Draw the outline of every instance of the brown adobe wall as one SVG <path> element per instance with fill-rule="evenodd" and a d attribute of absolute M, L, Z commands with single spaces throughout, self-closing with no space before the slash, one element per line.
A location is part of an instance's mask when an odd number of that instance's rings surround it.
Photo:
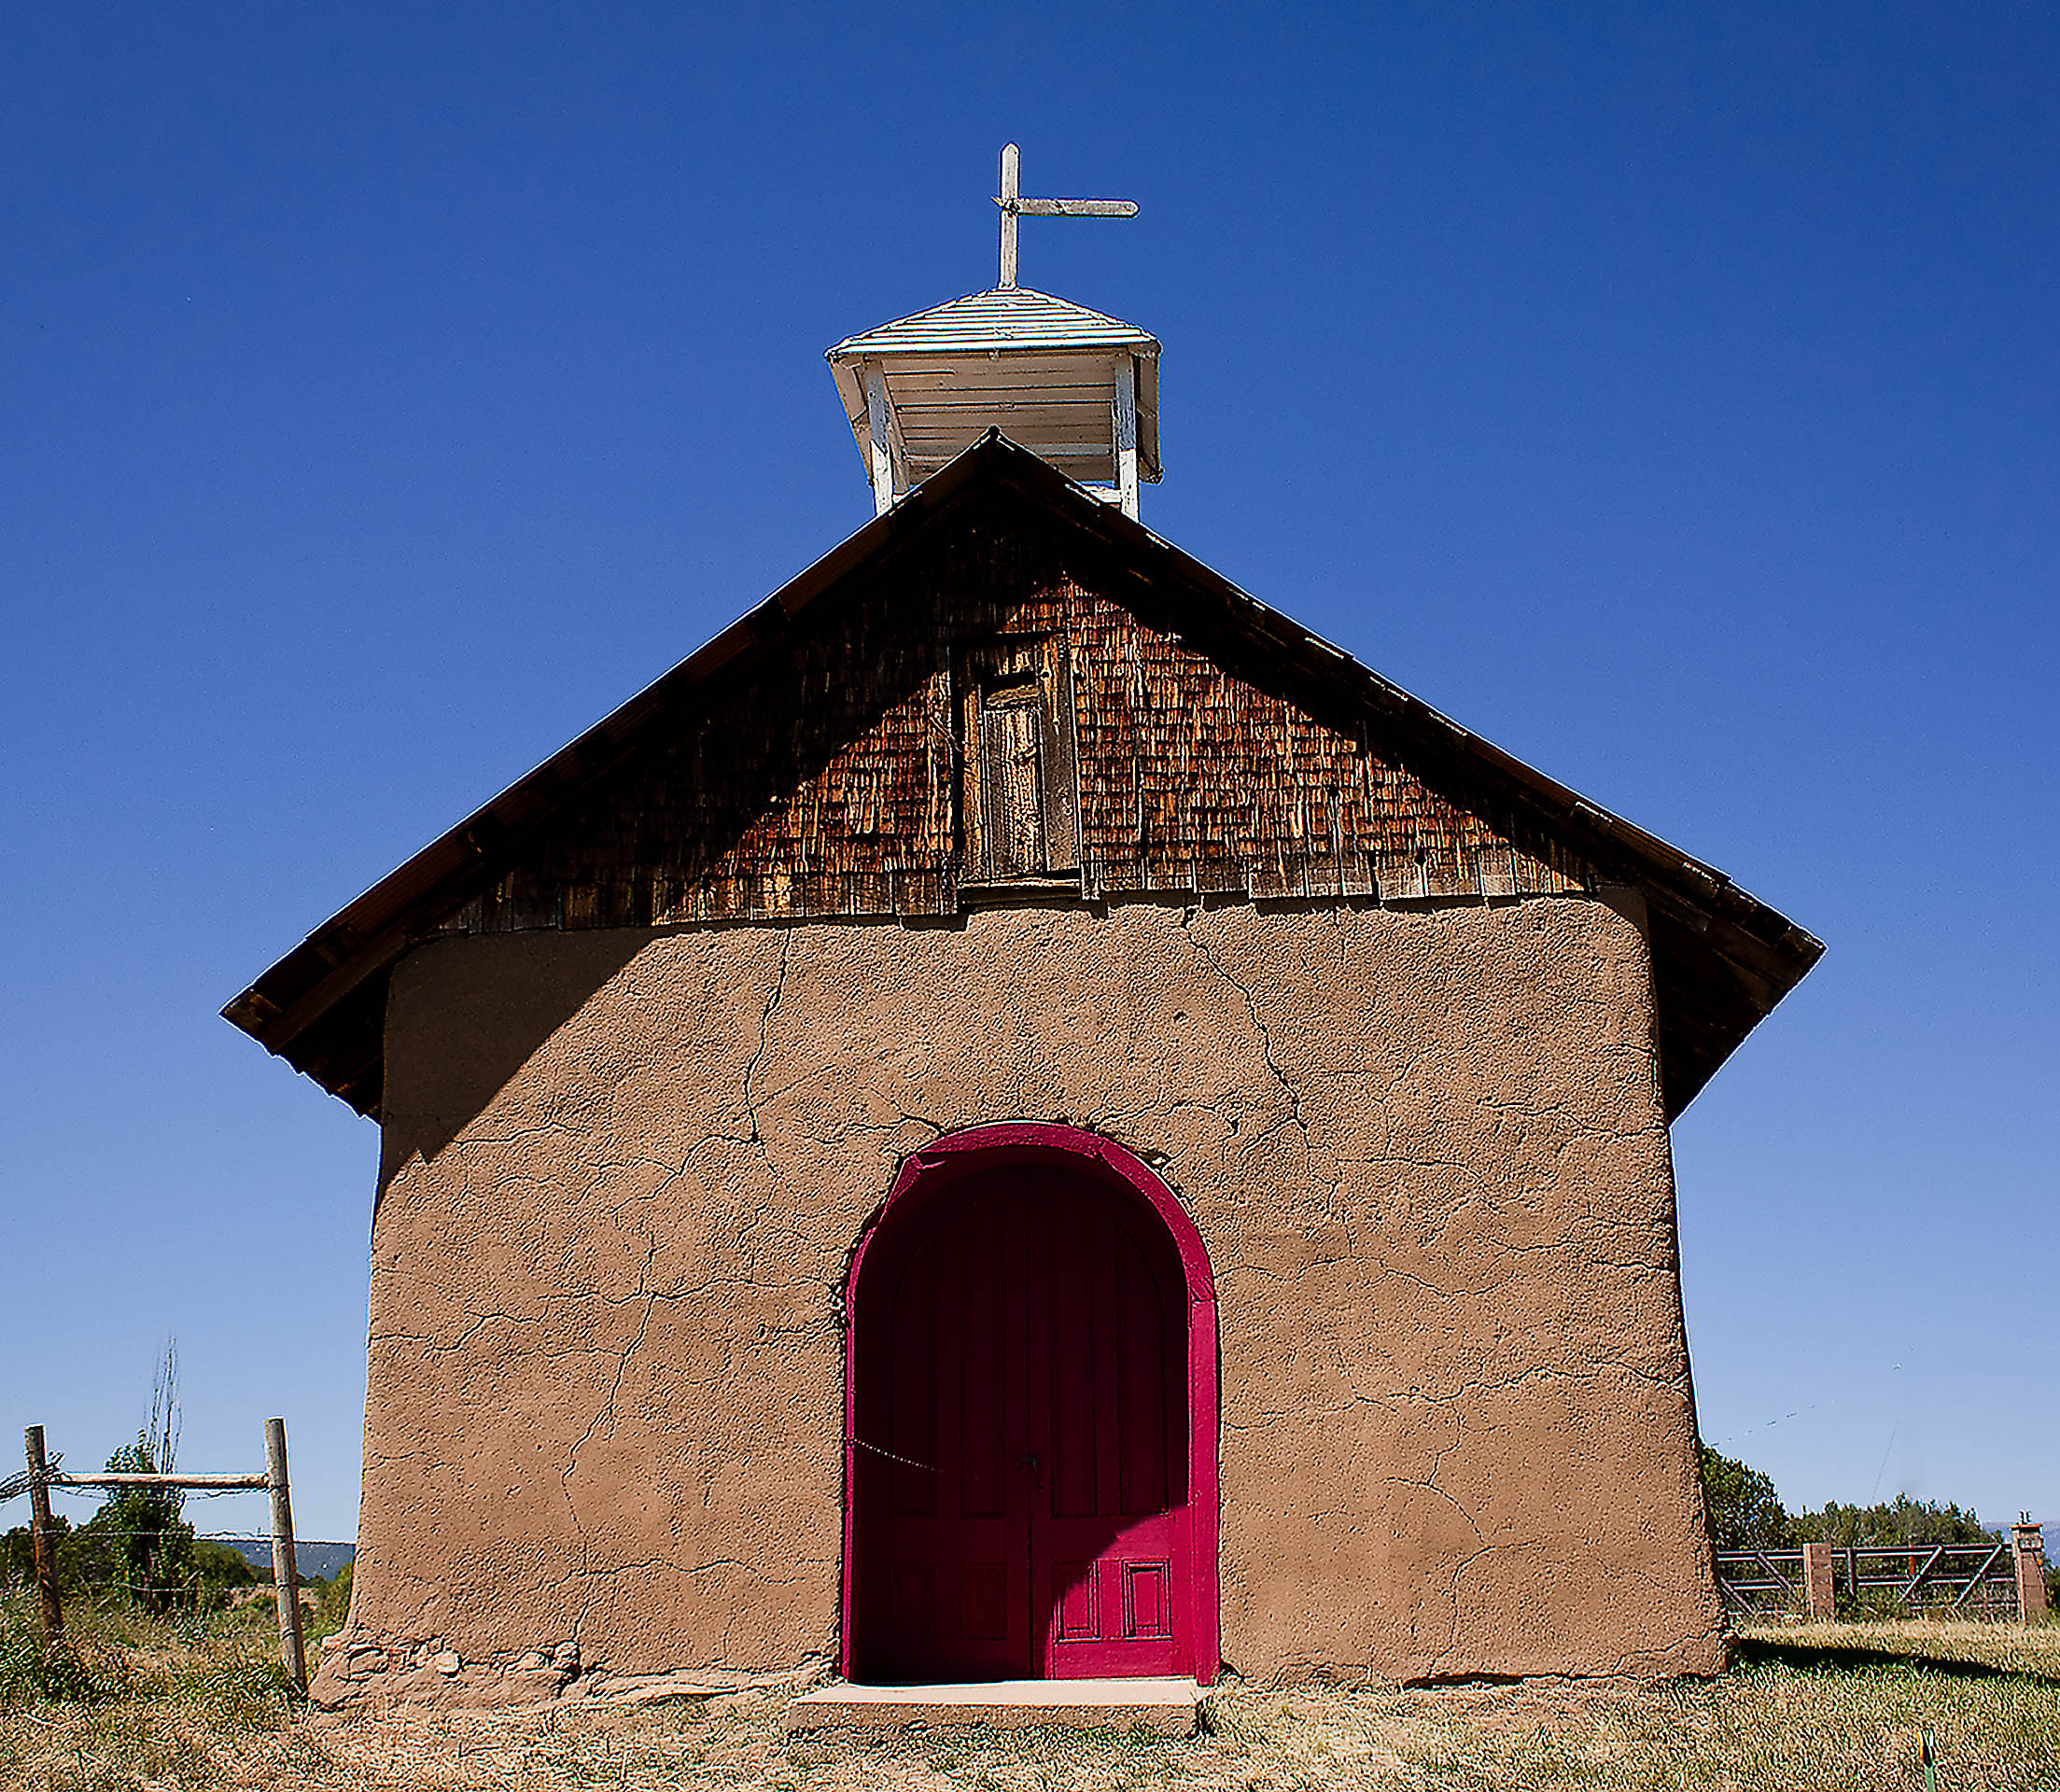
<path fill-rule="evenodd" d="M 1194 1214 L 1212 1258 L 1222 1309 L 1223 1655 L 1259 1679 L 1340 1666 L 1394 1676 L 1710 1673 L 1721 1663 L 1721 1623 L 1703 1525 L 1646 949 L 1634 922 L 1601 901 L 1554 897 L 1426 911 L 1129 905 L 975 911 L 962 928 L 841 924 L 457 937 L 415 951 L 397 973 L 388 1020 L 385 1159 L 375 1224 L 363 1505 L 350 1632 L 325 1656 L 320 1699 L 411 1692 L 488 1699 L 557 1691 L 570 1673 L 782 1672 L 833 1656 L 839 1593 L 842 1348 L 838 1299 L 848 1252 L 906 1151 L 939 1132 L 1008 1117 L 1067 1121 L 1111 1134 L 1153 1163 Z"/>

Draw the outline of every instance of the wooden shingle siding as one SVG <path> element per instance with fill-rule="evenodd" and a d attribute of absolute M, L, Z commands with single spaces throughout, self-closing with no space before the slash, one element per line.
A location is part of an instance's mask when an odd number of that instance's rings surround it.
<path fill-rule="evenodd" d="M 632 758 L 554 817 L 511 870 L 444 921 L 445 931 L 479 931 L 954 914 L 961 888 L 1076 873 L 1082 898 L 1167 892 L 1275 899 L 1477 900 L 1563 891 L 1593 881 L 1587 869 L 1448 801 L 1404 765 L 1376 750 L 1377 717 L 1316 717 L 1085 585 L 1048 544 L 1016 532 L 970 530 L 794 629 L 700 724 Z"/>
<path fill-rule="evenodd" d="M 1171 636 L 1153 631 L 1122 607 L 1080 595 L 1070 615 L 1081 745 L 1082 847 L 1090 894 L 1147 890 L 1240 891 L 1257 899 L 1378 896 L 1384 900 L 1519 894 L 1512 843 L 1485 820 L 1446 803 L 1416 777 L 1361 744 L 1366 731 L 1318 722 L 1284 698 L 1244 681 Z M 1577 887 L 1579 881 L 1534 860 L 1527 889 L 1540 892 Z"/>

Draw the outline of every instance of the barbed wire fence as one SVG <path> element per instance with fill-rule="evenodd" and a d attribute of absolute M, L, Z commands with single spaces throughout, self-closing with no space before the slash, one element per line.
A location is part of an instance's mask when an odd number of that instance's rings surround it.
<path fill-rule="evenodd" d="M 270 1532 L 203 1531 L 182 1524 L 166 1527 L 139 1527 L 125 1525 L 97 1526 L 94 1534 L 115 1544 L 126 1540 L 190 1538 L 196 1544 L 271 1546 Z M 121 1589 L 135 1594 L 158 1594 L 175 1601 L 190 1600 L 200 1594 L 211 1582 L 205 1572 L 198 1567 L 178 1579 L 161 1582 L 121 1579 Z M 295 1544 L 300 1584 L 303 1589 L 333 1577 L 330 1574 L 311 1572 L 304 1564 L 311 1550 L 356 1550 L 355 1542 L 345 1539 L 313 1539 L 296 1534 Z M 53 1511 L 57 1537 L 73 1541 L 88 1533 L 85 1524 L 63 1525 L 64 1515 Z M 7 1483 L 0 1483 L 0 1505 L 25 1490 L 25 1481 L 10 1493 Z M 90 1497 L 89 1490 L 54 1488 L 53 1494 Z M 255 1571 L 262 1565 L 245 1550 L 236 1551 Z M 0 1590 L 8 1588 L 5 1571 L 0 1569 Z M 269 1585 L 269 1580 L 256 1580 L 250 1586 Z"/>
<path fill-rule="evenodd" d="M 265 1423 L 266 1467 L 264 1472 L 217 1475 L 142 1472 L 65 1473 L 61 1453 L 49 1453 L 42 1425 L 26 1427 L 27 1471 L 0 1481 L 0 1505 L 25 1492 L 30 1497 L 33 1570 L 44 1641 L 48 1646 L 63 1641 L 63 1617 L 58 1569 L 60 1539 L 88 1536 L 91 1525 L 60 1527 L 50 1496 L 101 1496 L 104 1512 L 125 1493 L 144 1496 L 149 1504 L 139 1517 L 160 1516 L 160 1523 L 115 1523 L 99 1533 L 100 1540 L 155 1544 L 142 1555 L 146 1564 L 158 1564 L 139 1579 L 126 1573 L 119 1582 L 132 1596 L 174 1600 L 192 1593 L 196 1577 L 189 1572 L 164 1582 L 162 1546 L 171 1541 L 270 1544 L 283 1668 L 295 1689 L 304 1693 L 307 1682 L 284 1420 L 273 1418 Z M 175 1515 L 188 1495 L 214 1498 L 258 1491 L 269 1494 L 269 1532 L 203 1533 Z"/>

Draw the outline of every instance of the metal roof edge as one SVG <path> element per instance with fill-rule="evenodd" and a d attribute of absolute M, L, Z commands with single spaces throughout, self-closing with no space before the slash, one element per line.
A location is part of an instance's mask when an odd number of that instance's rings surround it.
<path fill-rule="evenodd" d="M 1156 357 L 1163 351 L 1156 338 L 1142 328 L 1074 301 L 1032 287 L 993 287 L 967 293 L 846 337 L 824 351 L 825 358 L 833 363 L 883 352 L 879 340 L 897 330 L 920 326 L 955 307 L 1003 292 L 1018 293 L 1076 313 L 1115 334 L 1069 343 L 1059 341 L 998 342 L 981 347 L 1006 353 L 1012 349 L 1031 352 L 1054 346 L 1105 350 L 1128 345 Z M 887 352 L 903 355 L 961 354 L 969 352 L 969 344 L 961 343 L 898 344 Z M 945 319 L 942 326 L 952 327 L 952 320 Z"/>

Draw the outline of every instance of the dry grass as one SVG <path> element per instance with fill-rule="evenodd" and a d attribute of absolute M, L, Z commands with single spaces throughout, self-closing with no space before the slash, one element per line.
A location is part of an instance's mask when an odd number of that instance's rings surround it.
<path fill-rule="evenodd" d="M 195 1786 L 223 1783 L 225 1762 L 256 1750 L 280 1760 L 307 1755 L 297 1708 L 279 1663 L 275 1616 L 272 1605 L 245 1605 L 203 1620 L 84 1606 L 68 1607 L 66 1646 L 48 1653 L 37 1641 L 30 1602 L 18 1597 L 0 1601 L 0 1787 Z"/>
<path fill-rule="evenodd" d="M 239 1785 L 371 1792 L 517 1787 L 896 1788 L 1197 1788 L 1197 1792 L 1295 1792 L 1333 1786 L 1478 1792 L 1506 1788 L 1664 1788 L 1668 1792 L 1813 1792 L 1862 1787 L 1923 1788 L 1916 1733 L 1932 1729 L 1940 1745 L 1939 1787 L 2060 1791 L 2060 1626 L 2033 1631 L 1971 1624 L 1862 1624 L 1757 1630 L 1742 1640 L 1740 1669 L 1719 1682 L 1659 1687 L 1538 1686 L 1405 1689 L 1380 1687 L 1226 1687 L 1211 1699 L 1212 1732 L 1189 1742 L 1074 1731 L 917 1733 L 889 1742 L 787 1740 L 778 1698 L 746 1693 L 632 1712 L 567 1706 L 525 1714 L 410 1713 L 309 1720 L 287 1709 L 269 1664 L 269 1635 L 246 1615 L 231 1615 L 226 1633 L 176 1635 L 145 1626 L 125 1640 L 107 1623 L 87 1643 L 101 1696 L 85 1701 L 0 1695 L 0 1785 L 39 1788 Z"/>

